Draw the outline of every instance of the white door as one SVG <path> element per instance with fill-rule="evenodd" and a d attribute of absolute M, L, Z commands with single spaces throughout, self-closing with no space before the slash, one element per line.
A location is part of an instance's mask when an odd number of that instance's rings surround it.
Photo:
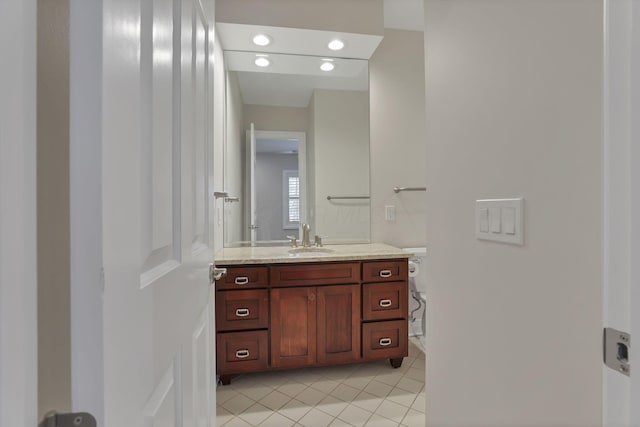
<path fill-rule="evenodd" d="M 605 228 L 604 263 L 605 267 L 604 298 L 604 326 L 631 333 L 631 377 L 626 376 L 607 367 L 603 367 L 603 426 L 640 426 L 640 407 L 637 403 L 640 398 L 640 353 L 638 344 L 640 337 L 640 312 L 637 308 L 640 301 L 640 226 L 637 221 L 640 216 L 640 81 L 638 72 L 640 68 L 640 0 L 607 0 L 605 4 L 605 138 L 604 142 L 605 188 Z"/>
<path fill-rule="evenodd" d="M 254 123 L 251 123 L 249 132 L 248 133 L 248 154 L 247 159 L 248 181 L 249 191 L 247 191 L 248 198 L 249 232 L 249 237 L 252 244 L 256 242 L 257 238 L 257 230 L 259 226 L 257 218 L 256 199 L 256 148 L 256 140 Z"/>
<path fill-rule="evenodd" d="M 0 0 L 0 101 L 0 426 L 35 426 L 37 422 L 37 403 L 36 268 L 36 97 L 36 0 Z"/>
<path fill-rule="evenodd" d="M 72 397 L 74 410 L 94 412 L 100 426 L 211 426 L 215 413 L 212 292 L 208 277 L 208 264 L 213 260 L 212 226 L 209 195 L 212 191 L 212 90 L 210 53 L 213 49 L 212 1 L 186 0 L 79 0 L 71 2 L 71 201 L 72 315 Z"/>

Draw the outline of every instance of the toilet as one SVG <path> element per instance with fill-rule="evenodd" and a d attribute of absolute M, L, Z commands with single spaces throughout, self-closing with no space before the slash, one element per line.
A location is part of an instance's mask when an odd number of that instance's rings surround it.
<path fill-rule="evenodd" d="M 414 254 L 409 260 L 409 335 L 418 337 L 424 348 L 424 337 L 426 329 L 426 274 L 425 270 L 426 262 L 426 247 L 415 247 L 411 248 L 403 248 L 403 251 Z"/>

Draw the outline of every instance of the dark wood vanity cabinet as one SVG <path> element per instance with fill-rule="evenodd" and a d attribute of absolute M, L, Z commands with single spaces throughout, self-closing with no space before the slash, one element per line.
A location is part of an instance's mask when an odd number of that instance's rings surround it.
<path fill-rule="evenodd" d="M 292 368 L 312 365 L 316 363 L 316 344 L 317 340 L 316 325 L 317 308 L 316 303 L 316 289 L 312 287 L 300 287 L 296 288 L 282 288 L 272 289 L 270 305 L 271 309 L 270 319 L 271 326 L 270 330 L 271 366 L 275 368 Z"/>
<path fill-rule="evenodd" d="M 361 298 L 360 285 L 355 285 L 342 285 L 317 287 L 317 360 L 320 365 L 337 364 L 360 361 L 361 321 Z"/>
<path fill-rule="evenodd" d="M 389 358 L 393 367 L 399 367 L 408 351 L 408 273 L 407 258 L 403 259 L 344 262 L 273 264 L 256 266 L 227 266 L 227 276 L 216 284 L 216 319 L 217 371 L 223 384 L 229 384 L 233 374 L 279 369 L 329 365 Z"/>

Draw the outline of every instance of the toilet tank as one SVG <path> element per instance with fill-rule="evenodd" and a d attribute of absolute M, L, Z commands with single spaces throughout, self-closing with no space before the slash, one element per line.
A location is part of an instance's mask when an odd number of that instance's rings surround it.
<path fill-rule="evenodd" d="M 409 260 L 409 273 L 410 281 L 414 283 L 417 291 L 422 294 L 426 293 L 426 274 L 425 270 L 426 264 L 426 247 L 415 247 L 411 248 L 402 248 L 402 250 L 414 254 Z"/>

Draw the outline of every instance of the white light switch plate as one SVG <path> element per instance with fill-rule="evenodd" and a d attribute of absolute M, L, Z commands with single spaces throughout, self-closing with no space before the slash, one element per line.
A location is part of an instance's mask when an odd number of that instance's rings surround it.
<path fill-rule="evenodd" d="M 385 206 L 385 220 L 388 221 L 395 221 L 396 219 L 396 209 L 395 205 L 389 205 Z"/>
<path fill-rule="evenodd" d="M 476 239 L 485 240 L 518 245 L 524 245 L 524 239 L 523 233 L 524 227 L 524 198 L 514 198 L 512 199 L 490 199 L 476 200 L 475 215 L 475 223 Z"/>

